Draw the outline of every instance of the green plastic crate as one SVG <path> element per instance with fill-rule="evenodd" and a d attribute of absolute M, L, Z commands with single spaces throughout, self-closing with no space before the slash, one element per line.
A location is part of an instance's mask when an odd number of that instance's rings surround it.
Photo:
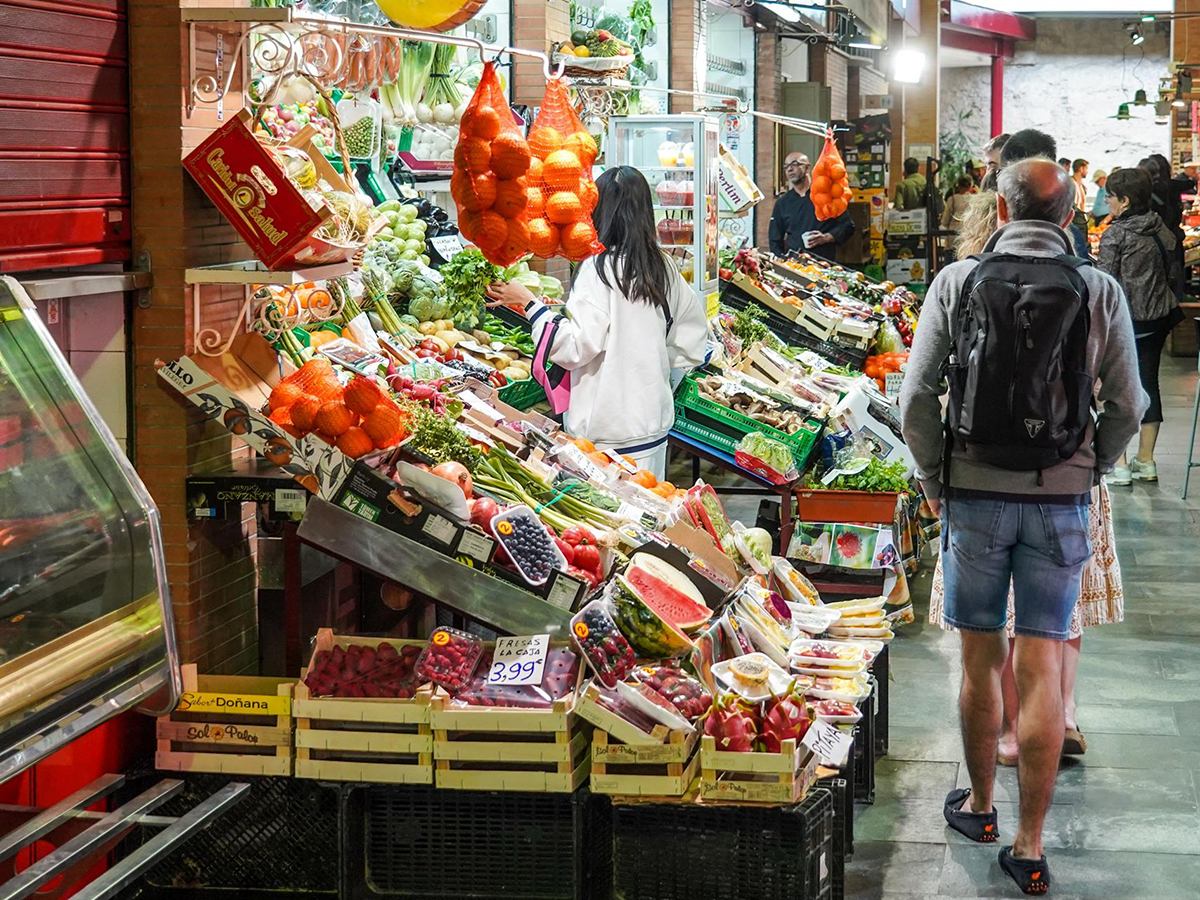
<path fill-rule="evenodd" d="M 735 411 L 719 405 L 701 396 L 696 386 L 694 374 L 689 374 L 680 385 L 675 395 L 676 420 L 674 427 L 682 433 L 716 448 L 732 454 L 740 441 L 746 434 L 757 431 L 769 437 L 780 441 L 790 448 L 798 469 L 803 471 L 816 447 L 823 429 L 823 424 L 815 419 L 806 419 L 804 429 L 793 434 L 788 434 Z"/>
<path fill-rule="evenodd" d="M 545 391 L 540 384 L 532 378 L 510 382 L 499 390 L 499 398 L 506 403 L 522 411 L 527 410 L 546 399 Z"/>

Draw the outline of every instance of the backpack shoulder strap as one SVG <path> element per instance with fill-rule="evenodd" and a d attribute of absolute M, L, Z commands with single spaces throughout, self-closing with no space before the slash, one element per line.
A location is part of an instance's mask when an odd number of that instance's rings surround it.
<path fill-rule="evenodd" d="M 1090 259 L 1079 257 L 1072 254 L 1059 254 L 1055 259 L 1061 263 L 1075 270 L 1085 267 L 1090 267 L 1094 265 L 1093 261 Z"/>

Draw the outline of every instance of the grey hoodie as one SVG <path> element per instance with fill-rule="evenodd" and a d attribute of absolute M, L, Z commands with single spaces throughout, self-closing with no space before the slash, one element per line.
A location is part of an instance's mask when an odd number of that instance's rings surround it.
<path fill-rule="evenodd" d="M 1128 301 L 1132 319 L 1136 322 L 1145 322 L 1165 317 L 1178 302 L 1170 285 L 1166 261 L 1171 260 L 1176 238 L 1157 213 L 1150 211 L 1134 215 L 1124 214 L 1115 220 L 1101 237 L 1098 262 L 1101 268 L 1113 276 L 1121 286 Z M 1156 234 L 1162 245 L 1162 251 L 1154 240 Z"/>
<path fill-rule="evenodd" d="M 950 471 L 951 487 L 992 494 L 1017 494 L 1023 499 L 1039 496 L 1062 498 L 1089 493 L 1099 472 L 1110 472 L 1137 429 L 1149 401 L 1139 382 L 1133 331 L 1123 291 L 1112 277 L 1090 266 L 1079 270 L 1088 288 L 1091 325 L 1088 353 L 1088 372 L 1101 383 L 1098 395 L 1104 406 L 1097 426 L 1073 457 L 1041 473 L 1042 484 L 1037 471 L 1012 471 L 970 461 L 956 449 Z M 903 435 L 917 463 L 917 473 L 929 497 L 941 497 L 940 473 L 944 447 L 944 432 L 940 397 L 943 392 L 941 369 L 952 347 L 951 323 L 956 321 L 963 282 L 978 262 L 970 259 L 954 263 L 938 273 L 927 293 L 912 346 L 900 399 Z M 984 250 L 1043 257 L 1072 252 L 1071 240 L 1064 230 L 1047 222 L 1021 221 L 1002 226 L 990 239 Z"/>

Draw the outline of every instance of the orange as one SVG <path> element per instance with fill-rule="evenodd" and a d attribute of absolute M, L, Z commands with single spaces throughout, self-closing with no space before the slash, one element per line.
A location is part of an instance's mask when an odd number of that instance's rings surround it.
<path fill-rule="evenodd" d="M 493 251 L 497 249 L 506 241 L 508 234 L 508 221 L 493 210 L 486 210 L 480 213 L 472 240 L 484 251 Z"/>
<path fill-rule="evenodd" d="M 531 157 L 531 151 L 525 140 L 518 135 L 506 133 L 500 135 L 493 141 L 490 150 L 491 168 L 499 179 L 514 179 L 524 174 L 529 168 Z"/>
<path fill-rule="evenodd" d="M 497 196 L 497 178 L 489 172 L 470 177 L 468 185 L 461 188 L 461 196 L 455 197 L 464 209 L 473 212 L 478 212 L 492 208 Z M 453 177 L 452 179 L 452 193 L 453 191 Z"/>
<path fill-rule="evenodd" d="M 528 200 L 524 178 L 519 177 L 511 180 L 503 180 L 497 183 L 496 198 L 492 208 L 498 213 L 507 218 L 511 218 L 520 214 L 525 211 Z"/>
<path fill-rule="evenodd" d="M 543 125 L 534 127 L 529 135 L 528 143 L 533 155 L 539 159 L 545 160 L 548 155 L 561 148 L 563 144 L 563 137 L 555 128 Z"/>
<path fill-rule="evenodd" d="M 828 193 L 831 185 L 831 181 L 829 177 L 823 175 L 812 178 L 811 189 L 811 193 L 815 195 Z"/>
<path fill-rule="evenodd" d="M 475 236 L 479 223 L 479 214 L 464 211 L 459 217 L 458 225 L 461 235 L 469 241 L 476 242 Z"/>
<path fill-rule="evenodd" d="M 487 171 L 491 164 L 492 152 L 487 141 L 477 138 L 468 136 L 461 138 L 455 150 L 454 161 L 456 169 L 460 171 L 464 170 L 472 174 L 479 174 Z"/>
<path fill-rule="evenodd" d="M 563 227 L 561 234 L 561 242 L 564 255 L 572 261 L 580 261 L 592 255 L 595 251 L 593 245 L 597 238 L 595 228 L 589 223 L 585 221 L 577 221 Z"/>
<path fill-rule="evenodd" d="M 598 201 L 598 190 L 594 182 L 589 179 L 585 178 L 581 180 L 578 190 L 578 194 L 585 212 L 590 214 L 595 208 Z"/>
<path fill-rule="evenodd" d="M 638 485 L 651 489 L 657 485 L 657 479 L 653 473 L 643 469 L 639 469 L 631 478 Z"/>
<path fill-rule="evenodd" d="M 835 159 L 831 161 L 828 167 L 830 177 L 835 181 L 839 181 L 845 178 L 846 172 L 844 164 L 840 161 Z"/>
<path fill-rule="evenodd" d="M 537 156 L 533 156 L 530 162 L 530 166 L 526 174 L 528 185 L 540 187 L 542 182 L 544 164 Z"/>
<path fill-rule="evenodd" d="M 369 414 L 363 419 L 362 428 L 378 448 L 388 445 L 401 431 L 402 419 L 400 411 L 390 403 L 381 403 Z"/>
<path fill-rule="evenodd" d="M 354 458 L 358 458 L 370 452 L 375 448 L 371 438 L 363 428 L 354 425 L 337 438 L 336 446 L 347 456 Z"/>
<path fill-rule="evenodd" d="M 836 200 L 842 197 L 845 189 L 842 181 L 833 181 L 829 188 L 829 193 L 832 199 Z"/>
<path fill-rule="evenodd" d="M 577 131 L 568 136 L 563 143 L 563 149 L 573 152 L 580 159 L 582 164 L 586 166 L 591 166 L 599 152 L 595 141 L 590 134 L 585 131 Z"/>
<path fill-rule="evenodd" d="M 573 444 L 585 453 L 591 453 L 596 451 L 594 444 L 588 439 L 580 437 L 573 440 Z"/>
<path fill-rule="evenodd" d="M 544 218 L 532 218 L 528 223 L 529 241 L 530 249 L 540 257 L 547 258 L 553 256 L 559 247 L 560 236 L 558 228 L 551 224 Z"/>
<path fill-rule="evenodd" d="M 583 209 L 579 198 L 573 193 L 569 191 L 558 191 L 550 196 L 546 203 L 546 218 L 555 224 L 564 225 L 578 220 L 583 214 Z"/>
<path fill-rule="evenodd" d="M 383 392 L 374 381 L 361 376 L 355 376 L 347 386 L 343 395 L 343 400 L 347 407 L 357 414 L 364 415 L 370 413 L 384 398 Z"/>
<path fill-rule="evenodd" d="M 470 135 L 490 142 L 500 134 L 501 122 L 498 112 L 489 106 L 479 105 L 469 114 L 465 114 L 460 126 L 460 130 Z"/>
<path fill-rule="evenodd" d="M 530 244 L 530 236 L 527 223 L 523 219 L 517 218 L 507 219 L 507 237 L 498 254 L 510 264 L 529 252 Z"/>
<path fill-rule="evenodd" d="M 317 429 L 325 434 L 336 437 L 342 435 L 355 423 L 357 417 L 341 400 L 331 400 L 322 404 L 317 413 L 314 420 Z"/>
<path fill-rule="evenodd" d="M 290 408 L 285 406 L 277 408 L 270 413 L 269 419 L 278 426 L 285 432 L 294 437 L 301 437 L 301 430 L 294 425 L 290 412 Z"/>
<path fill-rule="evenodd" d="M 538 187 L 528 187 L 526 192 L 527 198 L 526 212 L 530 218 L 542 217 L 545 207 L 545 199 L 542 190 Z"/>
<path fill-rule="evenodd" d="M 269 409 L 273 412 L 278 409 L 288 407 L 304 396 L 305 392 L 300 386 L 294 383 L 285 381 L 277 385 L 271 392 L 269 398 Z"/>
<path fill-rule="evenodd" d="M 306 394 L 290 406 L 292 421 L 294 425 L 304 431 L 312 430 L 316 414 L 321 405 L 322 401 L 311 394 Z"/>
<path fill-rule="evenodd" d="M 543 179 L 548 187 L 559 189 L 575 189 L 582 175 L 582 168 L 579 157 L 575 154 L 567 150 L 557 150 L 548 155 L 544 160 Z"/>

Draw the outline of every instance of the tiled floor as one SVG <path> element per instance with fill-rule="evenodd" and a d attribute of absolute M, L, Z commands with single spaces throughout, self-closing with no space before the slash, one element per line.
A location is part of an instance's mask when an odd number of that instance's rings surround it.
<path fill-rule="evenodd" d="M 1195 360 L 1165 359 L 1163 366 L 1165 422 L 1158 452 L 1160 484 L 1113 489 L 1117 538 L 1125 591 L 1125 623 L 1085 631 L 1077 692 L 1081 726 L 1090 741 L 1087 756 L 1062 768 L 1046 831 L 1046 845 L 1056 881 L 1049 895 L 1060 900 L 1192 900 L 1200 896 L 1200 810 L 1197 791 L 1200 767 L 1200 471 L 1196 472 L 1189 500 L 1180 500 L 1196 375 Z M 925 571 L 917 583 L 918 623 L 904 629 L 892 646 L 891 755 L 879 762 L 876 804 L 857 809 L 855 853 L 847 868 L 846 897 L 855 900 L 920 900 L 1022 896 L 996 864 L 996 849 L 969 843 L 943 826 L 941 801 L 952 785 L 967 785 L 958 732 L 956 698 L 960 680 L 957 638 L 924 623 L 931 572 Z M 1002 828 L 1015 822 L 1015 771 L 1000 769 L 997 798 Z"/>

